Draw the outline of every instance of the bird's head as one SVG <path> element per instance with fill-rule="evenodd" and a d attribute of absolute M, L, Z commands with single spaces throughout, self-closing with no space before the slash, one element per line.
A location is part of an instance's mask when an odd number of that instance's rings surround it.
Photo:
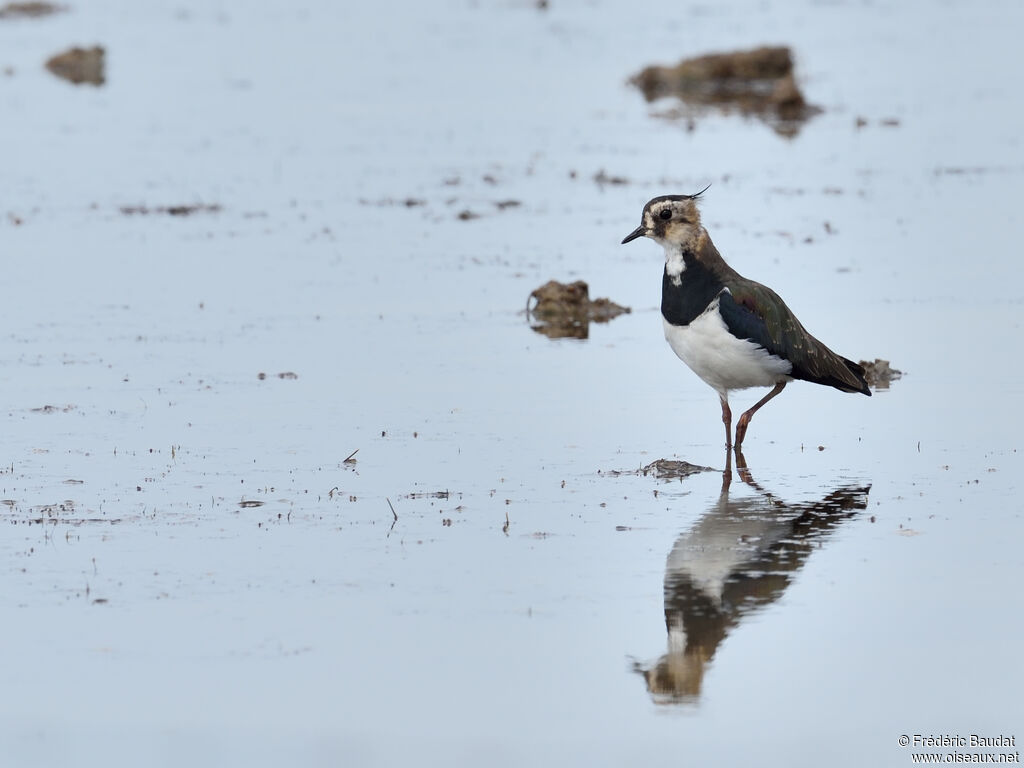
<path fill-rule="evenodd" d="M 696 200 L 708 187 L 693 195 L 669 195 L 656 197 L 647 202 L 643 211 L 641 225 L 624 238 L 622 244 L 627 243 L 642 236 L 650 237 L 664 247 L 684 247 L 696 241 L 702 229 Z"/>

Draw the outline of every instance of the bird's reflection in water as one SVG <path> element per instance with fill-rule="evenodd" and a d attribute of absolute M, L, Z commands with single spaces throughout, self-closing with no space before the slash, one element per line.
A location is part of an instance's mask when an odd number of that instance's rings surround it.
<path fill-rule="evenodd" d="M 727 461 L 720 498 L 691 528 L 677 539 L 667 559 L 664 583 L 664 601 L 668 640 L 668 650 L 654 665 L 636 665 L 656 703 L 696 703 L 700 695 L 704 673 L 722 640 L 749 614 L 771 604 L 781 596 L 811 553 L 831 531 L 866 507 L 870 486 L 846 486 L 836 489 L 820 501 L 789 505 L 772 496 L 753 480 L 741 453 L 737 451 L 737 473 L 742 481 L 756 491 L 756 495 L 734 500 L 729 497 L 732 476 L 731 455 Z"/>

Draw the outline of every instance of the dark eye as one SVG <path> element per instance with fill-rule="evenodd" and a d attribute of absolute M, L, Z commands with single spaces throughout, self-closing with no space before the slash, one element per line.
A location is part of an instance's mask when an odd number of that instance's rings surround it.
<path fill-rule="evenodd" d="M 666 208 L 661 211 L 659 215 L 661 219 L 666 221 L 670 219 L 672 215 L 671 210 Z"/>

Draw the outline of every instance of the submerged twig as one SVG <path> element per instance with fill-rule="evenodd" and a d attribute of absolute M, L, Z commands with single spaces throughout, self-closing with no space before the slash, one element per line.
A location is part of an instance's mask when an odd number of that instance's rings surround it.
<path fill-rule="evenodd" d="M 398 521 L 398 516 L 389 498 L 386 497 L 386 500 L 392 512 L 394 517 L 393 522 L 388 532 L 387 537 L 389 539 L 390 535 Z"/>

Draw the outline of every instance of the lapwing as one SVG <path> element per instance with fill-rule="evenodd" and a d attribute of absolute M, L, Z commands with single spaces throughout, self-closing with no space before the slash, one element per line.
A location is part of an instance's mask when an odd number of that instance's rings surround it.
<path fill-rule="evenodd" d="M 738 418 L 735 435 L 735 448 L 740 449 L 753 415 L 795 379 L 831 386 L 845 392 L 871 395 L 862 366 L 834 352 L 807 331 L 784 302 L 772 289 L 740 275 L 724 261 L 702 224 L 696 201 L 707 188 L 693 195 L 671 195 L 655 197 L 644 206 L 641 225 L 623 239 L 624 244 L 645 235 L 661 245 L 665 251 L 661 309 L 666 339 L 677 356 L 719 394 L 728 449 L 732 444 L 729 391 L 757 387 L 772 387 L 771 391 Z"/>

